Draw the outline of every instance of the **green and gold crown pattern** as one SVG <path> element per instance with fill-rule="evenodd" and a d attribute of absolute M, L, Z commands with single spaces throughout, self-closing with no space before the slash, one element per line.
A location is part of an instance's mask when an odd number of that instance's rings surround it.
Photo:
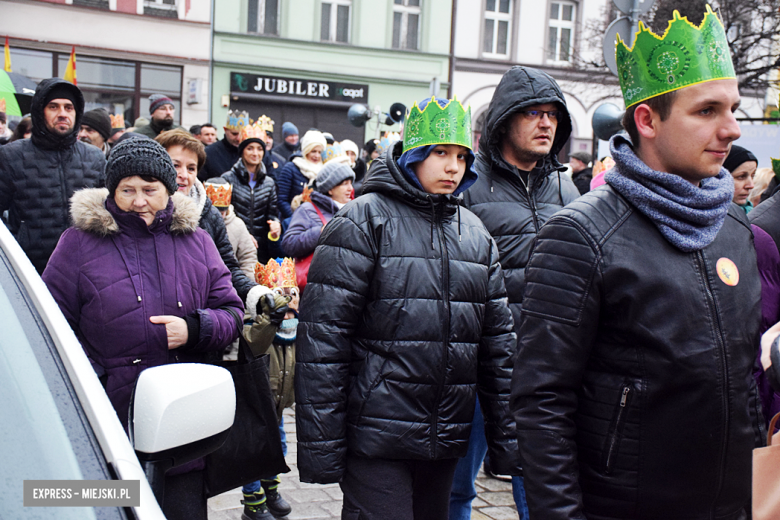
<path fill-rule="evenodd" d="M 453 144 L 463 146 L 472 150 L 471 107 L 464 108 L 460 101 L 456 99 L 450 100 L 444 108 L 440 107 L 435 99 L 431 99 L 422 111 L 416 102 L 407 113 L 404 128 L 403 152 L 421 146 L 441 144 Z"/>
<path fill-rule="evenodd" d="M 707 11 L 700 26 L 696 27 L 676 11 L 663 37 L 657 36 L 640 21 L 633 47 L 629 50 L 618 34 L 616 45 L 616 59 L 620 84 L 622 90 L 626 108 L 656 96 L 685 87 L 714 80 L 736 78 L 723 25 L 717 16 L 707 4 Z"/>

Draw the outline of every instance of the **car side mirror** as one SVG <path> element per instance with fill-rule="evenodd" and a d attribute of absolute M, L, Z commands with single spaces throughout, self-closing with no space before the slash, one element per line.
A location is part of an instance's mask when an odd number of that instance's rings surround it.
<path fill-rule="evenodd" d="M 230 373 L 224 368 L 212 365 L 191 363 L 176 363 L 145 369 L 138 377 L 131 402 L 129 426 L 130 439 L 158 502 L 163 504 L 165 472 L 169 469 L 186 463 L 209 454 L 221 446 L 227 437 L 234 420 L 236 400 L 233 379 Z"/>

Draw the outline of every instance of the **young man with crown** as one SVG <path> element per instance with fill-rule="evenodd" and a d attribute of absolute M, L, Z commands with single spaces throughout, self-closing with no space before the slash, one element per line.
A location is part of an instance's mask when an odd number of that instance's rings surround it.
<path fill-rule="evenodd" d="M 764 435 L 752 369 L 759 341 L 760 285 L 750 227 L 745 212 L 732 203 L 733 180 L 722 164 L 740 131 L 734 116 L 740 99 L 723 25 L 709 8 L 699 28 L 676 14 L 662 39 L 641 25 L 632 50 L 617 40 L 618 74 L 627 108 L 624 124 L 628 133 L 614 136 L 610 144 L 615 167 L 605 174 L 606 184 L 574 201 L 552 217 L 540 231 L 526 273 L 523 313 L 512 385 L 512 403 L 531 519 L 709 519 L 736 520 L 749 518 L 751 505 L 751 452 Z"/>
<path fill-rule="evenodd" d="M 477 180 L 471 143 L 471 114 L 456 100 L 429 99 L 413 106 L 406 117 L 405 136 L 374 161 L 362 196 L 346 204 L 324 228 L 310 266 L 298 330 L 295 388 L 299 471 L 302 482 L 326 483 L 339 482 L 344 493 L 342 519 L 447 520 L 451 483 L 457 460 L 466 453 L 477 392 L 483 408 L 491 457 L 508 470 L 514 463 L 516 444 L 508 403 L 512 353 L 516 342 L 495 242 L 477 217 L 459 204 L 459 195 Z"/>
<path fill-rule="evenodd" d="M 224 134 L 223 139 L 205 147 L 207 159 L 204 165 L 198 173 L 198 179 L 204 182 L 209 178 L 218 177 L 229 170 L 236 162 L 241 157 L 238 148 L 241 141 L 241 132 L 245 127 L 250 126 L 251 122 L 249 115 L 246 111 L 230 110 L 227 117 L 227 121 L 223 129 Z"/>

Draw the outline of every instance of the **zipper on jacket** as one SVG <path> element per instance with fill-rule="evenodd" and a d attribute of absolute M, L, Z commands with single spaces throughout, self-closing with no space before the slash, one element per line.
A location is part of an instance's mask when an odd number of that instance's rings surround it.
<path fill-rule="evenodd" d="M 540 231 L 540 226 L 538 218 L 537 209 L 532 195 L 531 186 L 531 172 L 529 172 L 527 184 L 523 179 L 518 170 L 517 175 L 522 185 L 525 189 L 528 199 L 536 234 Z"/>
<path fill-rule="evenodd" d="M 430 437 L 431 447 L 431 459 L 436 460 L 436 444 L 438 424 L 439 406 L 444 388 L 446 369 L 448 361 L 450 321 L 449 275 L 448 257 L 444 235 L 444 231 L 443 218 L 439 218 L 438 210 L 433 217 L 439 219 L 438 226 L 439 241 L 441 249 L 443 293 L 445 314 L 444 318 L 443 337 L 442 370 L 441 369 L 442 378 L 439 382 L 433 414 L 433 419 Z"/>
<path fill-rule="evenodd" d="M 254 194 L 254 189 L 251 185 L 249 186 L 250 190 L 249 213 L 250 231 L 250 235 L 255 236 L 254 226 L 255 220 L 254 211 L 255 213 Z"/>
<path fill-rule="evenodd" d="M 70 221 L 68 197 L 67 194 L 67 182 L 63 166 L 64 163 L 63 158 L 63 152 L 58 150 L 59 164 L 59 169 L 61 190 L 60 191 L 62 198 L 62 206 L 63 218 L 62 222 L 66 223 L 66 226 L 69 226 Z"/>
<path fill-rule="evenodd" d="M 717 490 L 713 499 L 713 510 L 722 490 L 724 478 L 724 470 L 726 463 L 726 448 L 729 429 L 729 408 L 727 398 L 730 392 L 729 387 L 727 364 L 727 359 L 725 351 L 725 342 L 723 336 L 723 327 L 719 316 L 713 291 L 707 275 L 706 265 L 703 253 L 699 250 L 694 254 L 704 286 L 706 298 L 707 306 L 716 327 L 715 336 L 723 378 L 722 385 L 723 385 L 721 401 L 725 424 L 720 447 L 720 464 L 718 471 Z"/>
<path fill-rule="evenodd" d="M 610 474 L 614 461 L 614 456 L 617 450 L 624 420 L 627 412 L 627 408 L 631 387 L 627 385 L 623 385 L 620 401 L 619 400 L 617 415 L 614 423 L 614 427 L 608 437 L 607 451 L 605 463 L 605 473 Z"/>

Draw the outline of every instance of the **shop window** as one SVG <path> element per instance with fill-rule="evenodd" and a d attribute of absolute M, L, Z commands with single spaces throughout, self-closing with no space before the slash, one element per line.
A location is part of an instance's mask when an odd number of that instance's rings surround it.
<path fill-rule="evenodd" d="M 550 4 L 550 8 L 548 42 L 547 54 L 548 60 L 559 62 L 570 62 L 572 57 L 572 47 L 574 42 L 576 13 L 576 4 L 569 2 L 557 1 Z"/>
<path fill-rule="evenodd" d="M 73 5 L 77 6 L 81 6 L 102 9 L 108 10 L 110 8 L 108 0 L 73 0 Z"/>
<path fill-rule="evenodd" d="M 483 56 L 491 58 L 508 58 L 511 17 L 511 0 L 486 0 L 484 18 L 483 51 Z"/>
<path fill-rule="evenodd" d="M 144 14 L 169 18 L 178 18 L 177 4 L 177 0 L 144 0 Z M 94 1 L 92 0 L 81 0 L 84 1 Z"/>
<path fill-rule="evenodd" d="M 321 40 L 324 41 L 344 43 L 349 43 L 351 0 L 334 0 L 321 3 Z"/>
<path fill-rule="evenodd" d="M 248 0 L 248 32 L 266 35 L 279 36 L 279 14 L 280 0 Z"/>
<path fill-rule="evenodd" d="M 396 49 L 419 50 L 420 8 L 420 0 L 394 0 L 393 11 L 393 31 L 392 48 Z"/>
<path fill-rule="evenodd" d="M 53 56 L 51 52 L 33 50 L 20 48 L 15 46 L 11 46 L 10 50 L 13 72 L 18 73 L 31 79 L 37 82 L 54 76 L 53 65 Z"/>

